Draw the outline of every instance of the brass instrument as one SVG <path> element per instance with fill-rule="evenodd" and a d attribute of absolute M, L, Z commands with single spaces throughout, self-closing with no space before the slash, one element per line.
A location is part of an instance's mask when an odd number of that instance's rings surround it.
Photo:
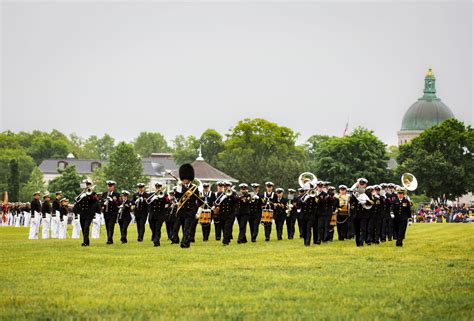
<path fill-rule="evenodd" d="M 318 181 L 316 175 L 310 172 L 303 172 L 305 173 L 301 173 L 298 179 L 298 184 L 299 182 L 300 187 L 306 190 L 306 192 L 302 195 L 301 200 L 303 203 L 307 201 L 309 197 L 316 197 L 317 195 L 317 183 Z M 304 181 L 309 181 L 307 180 L 311 181 L 309 183 Z M 311 189 L 311 185 L 313 186 Z"/>
<path fill-rule="evenodd" d="M 230 197 L 233 193 L 234 192 L 231 188 L 227 188 L 224 193 L 227 197 Z"/>
<path fill-rule="evenodd" d="M 409 173 L 404 173 L 401 177 L 401 182 L 403 186 L 404 187 L 409 191 L 413 191 L 417 189 L 418 183 L 416 178 L 413 174 Z"/>
<path fill-rule="evenodd" d="M 92 194 L 93 190 L 94 189 L 96 185 L 92 185 L 94 186 L 87 187 L 83 189 L 83 191 L 75 197 L 75 201 L 76 203 L 81 201 L 85 196 L 88 196 Z"/>
<path fill-rule="evenodd" d="M 161 188 L 156 191 L 147 198 L 146 201 L 147 204 L 151 204 L 156 198 L 163 198 L 165 195 L 166 187 L 162 187 L 164 188 Z"/>
<path fill-rule="evenodd" d="M 359 180 L 357 180 L 353 185 L 351 188 L 353 194 L 356 198 L 359 203 L 361 204 L 363 208 L 368 210 L 372 208 L 373 204 L 370 201 L 370 199 L 365 192 L 367 190 L 359 187 Z"/>

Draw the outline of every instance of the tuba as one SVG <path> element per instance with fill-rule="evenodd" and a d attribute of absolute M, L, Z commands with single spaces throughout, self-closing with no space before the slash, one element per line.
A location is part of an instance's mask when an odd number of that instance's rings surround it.
<path fill-rule="evenodd" d="M 301 199 L 303 203 L 306 202 L 309 197 L 316 197 L 317 195 L 317 189 L 316 191 L 318 181 L 316 175 L 310 172 L 304 172 L 299 175 L 298 182 L 301 188 L 308 190 L 302 195 Z M 308 180 L 311 182 L 304 182 Z M 313 186 L 311 189 L 311 185 Z"/>
<path fill-rule="evenodd" d="M 401 182 L 404 188 L 409 191 L 413 191 L 417 189 L 418 183 L 416 178 L 413 174 L 409 173 L 404 173 L 401 177 Z"/>

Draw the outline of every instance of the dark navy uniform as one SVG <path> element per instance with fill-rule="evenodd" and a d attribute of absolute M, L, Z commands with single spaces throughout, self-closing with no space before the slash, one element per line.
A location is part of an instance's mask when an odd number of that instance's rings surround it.
<path fill-rule="evenodd" d="M 289 208 L 291 203 L 291 208 L 289 214 L 286 219 L 286 220 L 288 239 L 292 239 L 294 238 L 295 230 L 296 219 L 298 214 L 297 209 L 298 211 L 298 198 L 296 195 L 292 200 L 288 200 L 288 207 L 289 205 Z"/>
<path fill-rule="evenodd" d="M 89 237 L 90 226 L 96 210 L 98 205 L 97 199 L 97 195 L 94 191 L 90 193 L 88 193 L 79 200 L 77 202 L 80 215 L 80 222 L 83 235 L 83 246 L 89 246 L 90 242 Z"/>
<path fill-rule="evenodd" d="M 412 203 L 405 197 L 400 199 L 397 195 L 393 200 L 391 208 L 393 215 L 394 213 L 393 225 L 394 229 L 394 233 L 396 236 L 396 245 L 402 247 L 405 236 L 408 220 L 411 216 L 411 209 Z"/>
<path fill-rule="evenodd" d="M 196 185 L 191 183 L 188 187 L 183 184 L 181 192 L 175 191 L 176 198 L 183 202 L 185 199 L 184 195 L 189 191 L 194 190 L 194 192 L 190 195 L 189 199 L 185 202 L 177 213 L 177 219 L 175 224 L 175 228 L 173 234 L 172 243 L 179 243 L 179 228 L 182 224 L 183 228 L 183 236 L 181 242 L 181 247 L 186 248 L 190 247 L 191 239 L 191 232 L 192 224 L 194 223 L 196 214 L 198 209 L 202 204 L 202 201 L 199 195 L 199 192 Z"/>
<path fill-rule="evenodd" d="M 277 236 L 277 240 L 282 240 L 283 228 L 287 215 L 286 210 L 287 212 L 288 206 L 288 199 L 284 197 L 281 197 L 281 198 L 277 196 L 276 202 L 274 204 L 274 217 Z"/>
<path fill-rule="evenodd" d="M 167 210 L 170 202 L 167 194 L 163 194 L 165 195 L 161 198 L 157 197 L 149 204 L 149 222 L 150 228 L 152 232 L 152 240 L 155 246 L 160 246 L 161 233 L 161 229 L 164 222 L 166 218 Z"/>
<path fill-rule="evenodd" d="M 139 242 L 143 241 L 145 230 L 145 224 L 147 219 L 148 213 L 148 208 L 145 200 L 149 197 L 148 193 L 144 192 L 136 192 L 132 198 L 131 203 L 135 206 L 134 211 L 137 228 L 138 235 L 137 240 Z"/>
<path fill-rule="evenodd" d="M 60 201 L 60 200 L 56 198 L 55 198 L 52 203 L 52 206 L 51 213 L 55 215 L 57 210 L 58 212 L 61 206 Z"/>
<path fill-rule="evenodd" d="M 219 215 L 221 226 L 223 230 L 223 239 L 222 244 L 226 245 L 230 244 L 230 240 L 232 239 L 232 232 L 233 226 L 235 219 L 238 200 L 237 196 L 234 191 L 231 196 L 226 196 L 224 200 L 220 203 L 219 210 Z"/>
<path fill-rule="evenodd" d="M 381 235 L 382 219 L 385 200 L 384 196 L 377 195 L 373 195 L 373 199 L 374 203 L 373 207 L 370 213 L 368 224 L 367 244 L 373 243 L 378 244 L 380 243 Z"/>
<path fill-rule="evenodd" d="M 274 205 L 277 201 L 277 196 L 275 192 L 270 192 L 265 191 L 261 200 L 262 200 L 262 211 L 265 209 L 269 209 L 273 210 L 273 218 L 275 218 Z M 272 226 L 272 222 L 267 222 L 269 223 L 263 223 L 264 227 L 265 235 L 265 240 L 268 241 L 270 240 L 271 230 Z"/>
<path fill-rule="evenodd" d="M 119 227 L 120 225 L 121 241 L 123 243 L 127 243 L 127 237 L 128 227 L 131 221 L 131 205 L 132 207 L 131 201 L 127 199 L 128 200 L 122 200 L 121 209 L 119 209 L 118 219 Z"/>
<path fill-rule="evenodd" d="M 40 200 L 34 199 L 31 202 L 30 207 L 31 205 L 30 213 L 31 211 L 31 218 L 34 218 L 34 215 L 35 211 L 39 213 L 41 213 L 41 204 Z"/>
<path fill-rule="evenodd" d="M 358 201 L 356 196 L 353 194 L 350 199 L 350 204 L 352 213 L 354 218 L 353 222 L 354 222 L 355 237 L 357 246 L 363 246 L 367 236 L 368 221 L 371 209 L 364 208 L 362 204 Z M 366 192 L 365 193 L 369 198 L 366 205 L 373 204 L 370 193 Z"/>
<path fill-rule="evenodd" d="M 104 213 L 104 216 L 107 234 L 107 244 L 113 244 L 113 237 L 115 225 L 117 221 L 118 212 L 119 208 L 118 207 L 121 203 L 120 194 L 115 191 L 109 192 L 102 192 L 101 201 L 102 213 Z"/>
<path fill-rule="evenodd" d="M 390 214 L 393 201 L 396 196 L 396 194 L 392 193 L 386 193 L 382 210 L 382 214 L 381 241 L 384 242 L 388 239 L 388 241 L 392 241 L 393 235 L 393 219 L 392 219 Z"/>
<path fill-rule="evenodd" d="M 262 212 L 261 201 L 263 194 L 259 192 L 253 196 L 252 197 L 249 207 L 249 220 L 250 230 L 252 242 L 256 242 L 258 236 L 261 217 Z"/>
<path fill-rule="evenodd" d="M 334 204 L 334 197 L 335 196 L 323 191 L 317 196 L 318 202 L 317 220 L 318 222 L 318 231 L 316 240 L 315 244 L 321 244 L 321 242 L 327 242 L 330 237 L 329 233 L 331 216 L 333 212 Z"/>
<path fill-rule="evenodd" d="M 46 218 L 46 214 L 51 214 L 51 205 L 49 201 L 44 201 L 42 204 L 41 209 L 43 219 L 44 218 Z"/>
<path fill-rule="evenodd" d="M 301 210 L 301 216 L 300 220 L 302 228 L 302 232 L 304 236 L 304 242 L 305 246 L 310 246 L 311 243 L 312 233 L 314 233 L 314 238 L 317 239 L 317 233 L 316 214 L 318 206 L 318 199 L 315 197 L 311 197 L 303 196 L 299 198 L 299 207 Z"/>
<path fill-rule="evenodd" d="M 252 200 L 251 196 L 248 192 L 244 192 L 238 198 L 238 206 L 237 219 L 239 226 L 239 233 L 237 243 L 247 243 L 246 230 L 250 217 L 250 205 Z"/>
<path fill-rule="evenodd" d="M 204 201 L 205 206 L 203 207 L 206 209 L 210 209 L 214 204 L 216 197 L 214 192 L 210 191 L 206 192 L 204 191 L 202 194 L 202 198 Z M 211 225 L 210 223 L 208 224 L 201 224 L 202 231 L 203 237 L 203 241 L 208 241 L 211 229 Z M 211 217 L 213 217 L 213 214 L 211 210 Z"/>

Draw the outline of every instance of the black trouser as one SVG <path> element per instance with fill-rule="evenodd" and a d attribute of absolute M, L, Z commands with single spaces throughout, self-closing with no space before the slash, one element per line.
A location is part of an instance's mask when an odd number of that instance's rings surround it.
<path fill-rule="evenodd" d="M 290 213 L 290 216 L 287 217 L 286 220 L 287 229 L 288 239 L 292 239 L 294 238 L 295 230 L 296 214 L 294 213 Z"/>
<path fill-rule="evenodd" d="M 328 241 L 328 233 L 329 229 L 330 217 L 329 215 L 319 215 L 321 216 L 317 216 L 317 220 L 318 234 L 317 233 L 316 243 L 319 244 L 320 242 L 324 242 Z"/>
<path fill-rule="evenodd" d="M 331 224 L 332 218 L 332 214 L 330 217 L 329 215 L 328 226 L 328 235 L 327 240 L 329 241 L 333 241 L 334 235 L 334 233 L 336 226 Z"/>
<path fill-rule="evenodd" d="M 173 231 L 175 220 L 175 216 L 170 214 L 168 214 L 165 220 L 166 226 L 166 228 L 168 240 L 171 240 L 173 235 Z"/>
<path fill-rule="evenodd" d="M 305 238 L 306 230 L 306 220 L 302 218 L 301 213 L 298 213 L 296 217 L 296 219 L 298 223 L 299 237 L 301 238 Z"/>
<path fill-rule="evenodd" d="M 382 238 L 381 236 L 382 241 L 386 241 L 387 239 L 390 241 L 392 240 L 393 234 L 393 220 L 391 217 L 389 213 L 384 213 L 382 219 Z"/>
<path fill-rule="evenodd" d="M 398 246 L 402 246 L 403 244 L 403 239 L 404 241 L 408 221 L 406 220 L 394 220 L 393 223 L 394 233 L 396 236 L 396 245 Z"/>
<path fill-rule="evenodd" d="M 276 229 L 277 237 L 278 240 L 282 240 L 283 228 L 285 221 L 286 217 L 286 213 L 282 212 L 284 213 L 276 213 L 275 216 L 275 225 Z"/>
<path fill-rule="evenodd" d="M 347 233 L 347 238 L 350 239 L 354 238 L 355 233 L 354 222 L 354 217 L 351 215 L 348 220 Z"/>
<path fill-rule="evenodd" d="M 214 215 L 213 213 L 213 220 L 214 224 L 216 241 L 222 240 L 221 239 L 223 231 L 221 223 L 220 216 L 218 215 Z"/>
<path fill-rule="evenodd" d="M 314 216 L 310 216 L 306 221 L 306 232 L 304 245 L 309 246 L 311 243 L 312 233 L 313 235 L 313 239 L 314 243 L 317 243 L 318 233 L 317 222 L 317 218 Z"/>
<path fill-rule="evenodd" d="M 261 217 L 261 212 L 256 212 L 258 213 L 252 213 L 250 216 L 249 223 L 251 231 L 251 237 L 253 241 L 256 241 L 257 238 L 259 233 L 259 228 Z"/>
<path fill-rule="evenodd" d="M 90 243 L 89 236 L 90 226 L 92 222 L 93 215 L 91 214 L 81 214 L 80 217 L 80 223 L 83 235 L 83 243 L 87 245 L 91 244 Z"/>
<path fill-rule="evenodd" d="M 138 235 L 137 240 L 139 241 L 143 241 L 145 230 L 145 225 L 147 218 L 147 213 L 145 212 L 143 213 L 137 213 L 135 214 L 135 218 L 136 222 Z"/>
<path fill-rule="evenodd" d="M 209 223 L 205 223 L 207 224 L 201 224 L 202 233 L 203 237 L 203 241 L 208 241 L 211 229 L 211 224 Z"/>
<path fill-rule="evenodd" d="M 149 214 L 148 220 L 149 226 L 150 229 L 152 234 L 151 237 L 151 241 L 154 241 L 155 236 L 155 232 L 156 218 L 155 220 L 152 216 L 152 214 Z"/>
<path fill-rule="evenodd" d="M 121 238 L 121 242 L 127 243 L 127 233 L 128 227 L 131 221 L 131 217 L 127 219 L 120 220 L 118 221 L 120 228 Z"/>
<path fill-rule="evenodd" d="M 359 246 L 363 246 L 365 239 L 366 241 L 367 229 L 367 225 L 368 219 L 366 216 L 358 217 L 356 216 L 354 219 L 355 236 L 356 240 L 356 245 Z"/>
<path fill-rule="evenodd" d="M 237 240 L 238 243 L 247 243 L 246 233 L 247 225 L 248 221 L 249 223 L 249 214 L 247 213 L 241 213 L 237 218 L 239 226 L 239 234 Z"/>
<path fill-rule="evenodd" d="M 175 223 L 174 228 L 172 240 L 173 243 L 179 243 L 179 230 L 182 225 L 183 229 L 183 236 L 181 240 L 181 247 L 186 248 L 190 247 L 191 239 L 190 232 L 191 234 L 191 229 L 192 225 L 195 220 L 195 214 L 191 213 L 185 213 L 184 211 L 179 214 Z"/>
<path fill-rule="evenodd" d="M 117 219 L 118 213 L 105 213 L 104 216 L 107 234 L 107 242 L 113 243 L 113 238 L 114 230 Z"/>
<path fill-rule="evenodd" d="M 226 214 L 221 217 L 221 225 L 223 229 L 223 244 L 229 244 L 231 239 L 232 239 L 232 230 L 235 218 L 234 219 L 234 215 L 230 214 Z"/>
<path fill-rule="evenodd" d="M 152 230 L 153 237 L 152 242 L 153 240 L 154 245 L 160 245 L 161 233 L 162 226 L 165 220 L 165 215 L 163 214 L 156 214 L 155 212 L 154 216 L 149 218 L 150 227 L 151 226 L 153 226 L 155 230 Z M 153 225 L 151 223 L 153 220 Z"/>
<path fill-rule="evenodd" d="M 191 242 L 195 242 L 195 238 L 196 230 L 199 220 L 195 218 L 195 219 L 192 223 L 191 227 L 190 228 L 190 240 Z"/>
<path fill-rule="evenodd" d="M 374 243 L 378 244 L 381 238 L 381 216 L 374 213 L 369 217 L 368 224 L 367 243 Z"/>
<path fill-rule="evenodd" d="M 348 238 L 348 223 L 349 215 L 347 214 L 338 214 L 337 217 L 337 224 L 338 240 L 342 241 L 343 240 L 347 238 Z"/>

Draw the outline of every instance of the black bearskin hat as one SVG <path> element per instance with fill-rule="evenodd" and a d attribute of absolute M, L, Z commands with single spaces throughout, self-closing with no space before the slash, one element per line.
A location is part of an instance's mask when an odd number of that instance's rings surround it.
<path fill-rule="evenodd" d="M 181 180 L 187 179 L 191 181 L 194 180 L 195 176 L 194 169 L 192 165 L 190 164 L 184 164 L 180 166 L 179 171 L 179 176 Z"/>

